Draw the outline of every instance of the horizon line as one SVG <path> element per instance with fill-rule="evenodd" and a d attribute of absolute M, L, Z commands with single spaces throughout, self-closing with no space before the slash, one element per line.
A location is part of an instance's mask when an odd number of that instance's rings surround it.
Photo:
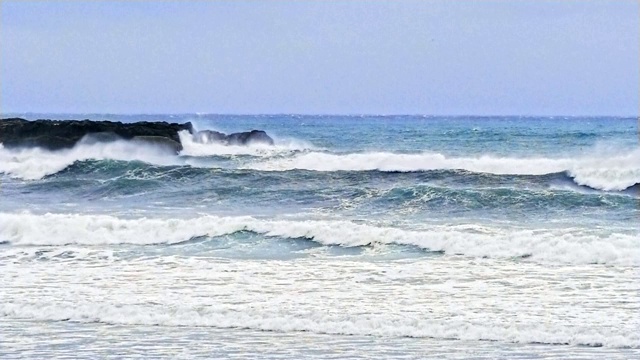
<path fill-rule="evenodd" d="M 259 116 L 266 117 L 289 116 L 328 117 L 334 116 L 349 117 L 423 117 L 427 118 L 446 117 L 479 117 L 483 118 L 496 117 L 542 118 L 627 118 L 636 118 L 640 119 L 640 114 L 632 115 L 568 115 L 564 114 L 548 115 L 531 115 L 513 114 L 499 115 L 495 114 L 491 115 L 469 114 L 446 114 L 398 113 L 394 114 L 358 113 L 224 113 L 186 112 L 164 113 L 145 113 L 99 112 L 0 112 L 0 117 L 4 118 L 8 115 L 92 115 L 119 116 L 182 116 L 189 115 L 198 117 L 213 116 Z"/>

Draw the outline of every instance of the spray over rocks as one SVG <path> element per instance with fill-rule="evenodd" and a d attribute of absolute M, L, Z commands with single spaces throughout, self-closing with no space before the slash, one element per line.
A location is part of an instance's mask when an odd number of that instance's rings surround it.
<path fill-rule="evenodd" d="M 5 148 L 28 147 L 37 147 L 52 151 L 72 148 L 82 140 L 89 141 L 93 143 L 111 142 L 119 140 L 130 140 L 138 143 L 155 145 L 169 150 L 176 153 L 183 149 L 179 132 L 186 131 L 193 136 L 193 141 L 201 143 L 215 143 L 223 145 L 274 144 L 273 139 L 262 130 L 225 134 L 216 131 L 206 130 L 195 132 L 193 125 L 189 122 L 181 124 L 161 121 L 155 122 L 146 121 L 133 123 L 127 123 L 107 121 L 81 120 L 39 120 L 31 121 L 19 118 L 10 118 L 0 121 L 0 142 Z M 91 140 L 86 140 L 88 135 Z"/>

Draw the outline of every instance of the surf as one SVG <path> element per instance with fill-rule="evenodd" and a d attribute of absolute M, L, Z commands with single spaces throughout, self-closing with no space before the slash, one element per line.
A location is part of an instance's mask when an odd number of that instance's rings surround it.
<path fill-rule="evenodd" d="M 411 173 L 444 170 L 461 170 L 476 174 L 519 176 L 540 176 L 559 173 L 564 173 L 577 185 L 604 191 L 623 191 L 640 184 L 640 149 L 627 149 L 611 153 L 584 153 L 569 157 L 502 157 L 490 154 L 474 156 L 451 156 L 436 152 L 404 153 L 385 152 L 339 153 L 314 148 L 311 144 L 293 139 L 271 146 L 259 144 L 244 146 L 231 146 L 197 143 L 187 132 L 180 132 L 184 147 L 177 156 L 161 146 L 132 141 L 120 140 L 108 143 L 97 143 L 84 139 L 70 149 L 51 151 L 38 148 L 26 148 L 6 149 L 0 143 L 0 172 L 12 177 L 25 180 L 37 180 L 49 175 L 55 174 L 80 161 L 98 160 L 138 161 L 161 166 L 189 166 L 197 168 L 224 168 L 271 172 L 283 172 L 295 170 L 303 170 L 319 172 L 357 172 L 370 171 Z M 224 162 L 215 161 L 216 157 Z"/>
<path fill-rule="evenodd" d="M 640 148 L 620 154 L 608 156 L 585 154 L 572 158 L 526 157 L 499 157 L 492 155 L 482 155 L 475 157 L 455 157 L 431 152 L 402 154 L 385 152 L 340 154 L 321 152 L 312 152 L 279 159 L 270 159 L 263 162 L 257 162 L 244 167 L 265 171 L 309 170 L 326 172 L 345 171 L 420 172 L 438 170 L 463 170 L 479 174 L 508 175 L 546 175 L 556 173 L 566 173 L 578 184 L 605 191 L 621 191 L 640 183 Z"/>
<path fill-rule="evenodd" d="M 360 223 L 344 220 L 314 220 L 264 219 L 248 216 L 223 216 L 203 215 L 191 218 L 120 218 L 109 215 L 60 214 L 48 213 L 40 215 L 25 212 L 21 213 L 0 213 L 0 240 L 14 246 L 114 245 L 123 244 L 145 245 L 178 244 L 200 237 L 217 237 L 247 231 L 262 235 L 268 238 L 308 239 L 324 246 L 353 247 L 394 245 L 413 246 L 430 251 L 440 251 L 449 256 L 508 259 L 521 259 L 547 263 L 640 265 L 640 233 L 630 232 L 601 232 L 580 228 L 534 229 L 471 225 L 431 225 L 416 229 L 408 229 L 373 223 Z"/>
<path fill-rule="evenodd" d="M 338 313 L 315 310 L 308 311 L 302 316 L 269 303 L 253 308 L 241 303 L 235 306 L 213 304 L 205 305 L 194 303 L 177 303 L 170 306 L 135 304 L 130 303 L 116 304 L 102 302 L 80 301 L 71 307 L 37 300 L 27 302 L 12 302 L 0 304 L 0 317 L 41 321 L 68 321 L 82 323 L 100 323 L 116 325 L 142 325 L 172 327 L 207 327 L 223 329 L 248 329 L 273 332 L 310 332 L 320 334 L 444 339 L 448 340 L 485 341 L 500 341 L 525 344 L 567 345 L 618 348 L 640 348 L 640 340 L 637 335 L 623 329 L 617 329 L 610 333 L 598 331 L 588 326 L 577 326 L 571 327 L 561 324 L 541 324 L 531 321 L 519 322 L 515 325 L 488 321 L 479 321 L 419 318 L 410 314 L 404 315 L 388 313 L 359 314 L 350 312 Z M 462 317 L 468 314 L 458 314 Z"/>

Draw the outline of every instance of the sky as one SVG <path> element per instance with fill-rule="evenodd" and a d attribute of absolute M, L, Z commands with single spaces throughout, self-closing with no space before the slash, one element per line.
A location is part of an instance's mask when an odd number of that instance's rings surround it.
<path fill-rule="evenodd" d="M 581 0 L 351 1 L 24 1 L 1 0 L 0 5 L 0 112 L 73 113 L 359 114 L 640 116 L 640 0 Z"/>

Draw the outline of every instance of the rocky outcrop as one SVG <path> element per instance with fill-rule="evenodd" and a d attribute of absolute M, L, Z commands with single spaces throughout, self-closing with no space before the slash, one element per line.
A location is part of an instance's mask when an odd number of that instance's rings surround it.
<path fill-rule="evenodd" d="M 19 118 L 0 119 L 0 142 L 6 147 L 25 147 L 36 146 L 52 150 L 56 150 L 73 147 L 76 143 L 87 135 L 93 134 L 93 141 L 110 141 L 118 139 L 130 139 L 143 137 L 154 137 L 156 142 L 160 137 L 171 141 L 174 147 L 176 143 L 181 148 L 178 132 L 184 130 L 193 132 L 193 128 L 191 123 L 182 124 L 162 122 L 144 122 L 128 123 L 105 121 L 79 120 L 42 120 L 30 121 Z"/>
<path fill-rule="evenodd" d="M 192 124 L 188 122 L 184 124 L 161 122 L 144 122 L 128 123 L 105 121 L 79 120 L 42 120 L 30 121 L 19 118 L 0 119 L 0 142 L 5 147 L 31 147 L 35 146 L 51 150 L 58 150 L 72 147 L 81 140 L 85 144 L 114 141 L 122 139 L 158 146 L 173 152 L 178 152 L 183 149 L 178 132 L 187 131 L 192 135 L 195 142 L 207 144 L 214 143 L 225 145 L 246 145 L 259 143 L 273 146 L 274 142 L 264 131 L 256 130 L 245 132 L 226 134 L 210 130 L 206 130 L 195 133 Z"/>
<path fill-rule="evenodd" d="M 217 131 L 209 130 L 205 130 L 197 132 L 193 136 L 193 140 L 198 143 L 208 144 L 211 143 L 225 143 L 227 139 L 227 135 L 223 133 Z"/>
<path fill-rule="evenodd" d="M 228 135 L 216 131 L 208 130 L 200 131 L 193 135 L 194 141 L 205 144 L 212 143 L 216 143 L 226 145 L 240 145 L 259 144 L 274 145 L 274 141 L 266 132 L 259 130 L 254 130 L 247 132 L 233 133 Z"/>

